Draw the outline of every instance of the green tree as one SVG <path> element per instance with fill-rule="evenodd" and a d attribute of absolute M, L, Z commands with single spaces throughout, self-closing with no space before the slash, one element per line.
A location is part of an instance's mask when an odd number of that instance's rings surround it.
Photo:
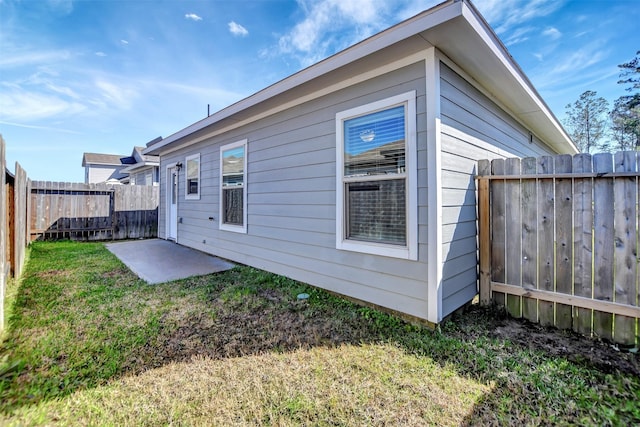
<path fill-rule="evenodd" d="M 614 106 L 611 112 L 611 123 L 612 136 L 617 148 L 621 150 L 634 148 L 637 149 L 640 145 L 640 51 L 638 51 L 635 58 L 628 62 L 618 65 L 621 70 L 619 84 L 631 85 L 625 89 L 633 94 L 619 97 L 614 103 Z"/>
<path fill-rule="evenodd" d="M 620 151 L 636 149 L 640 144 L 640 110 L 637 99 L 633 107 L 634 101 L 632 96 L 622 96 L 614 101 L 613 107 L 610 113 L 611 125 L 611 136 L 614 144 L 613 148 Z M 637 94 L 635 98 L 640 98 Z"/>
<path fill-rule="evenodd" d="M 603 139 L 607 130 L 607 125 L 608 103 L 603 97 L 597 97 L 596 91 L 585 91 L 573 104 L 566 105 L 566 116 L 564 123 L 568 128 L 571 137 L 578 147 L 581 152 L 588 153 L 595 151 L 606 151 L 608 147 L 607 141 Z"/>
<path fill-rule="evenodd" d="M 622 70 L 620 76 L 618 76 L 622 79 L 617 82 L 620 84 L 631 84 L 631 86 L 625 90 L 629 91 L 633 91 L 633 89 L 640 89 L 640 51 L 636 51 L 636 57 L 629 62 L 618 65 L 618 67 Z"/>

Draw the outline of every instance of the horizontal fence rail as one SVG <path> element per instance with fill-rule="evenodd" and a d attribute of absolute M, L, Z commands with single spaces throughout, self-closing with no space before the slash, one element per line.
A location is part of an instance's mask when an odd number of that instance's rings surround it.
<path fill-rule="evenodd" d="M 629 151 L 613 154 L 609 153 L 548 156 L 538 158 L 482 160 L 478 164 L 478 197 L 480 276 L 480 298 L 483 303 L 493 302 L 504 306 L 511 316 L 595 336 L 631 346 L 639 344 L 640 292 L 640 271 L 638 254 L 640 249 L 640 226 L 638 219 L 640 192 L 640 152 Z"/>
<path fill-rule="evenodd" d="M 69 183 L 34 181 L 31 188 L 30 240 L 68 239 L 75 240 L 112 240 L 157 237 L 159 187 L 153 186 L 139 186 Z"/>

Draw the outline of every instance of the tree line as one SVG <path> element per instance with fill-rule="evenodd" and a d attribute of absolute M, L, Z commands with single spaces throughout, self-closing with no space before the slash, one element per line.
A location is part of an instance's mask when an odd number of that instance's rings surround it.
<path fill-rule="evenodd" d="M 640 50 L 631 61 L 618 65 L 620 72 L 618 84 L 624 85 L 626 90 L 629 94 L 621 96 L 614 101 L 611 110 L 606 99 L 597 96 L 597 92 L 588 90 L 581 94 L 578 100 L 566 106 L 566 116 L 564 123 L 572 139 L 581 152 L 640 150 Z"/>

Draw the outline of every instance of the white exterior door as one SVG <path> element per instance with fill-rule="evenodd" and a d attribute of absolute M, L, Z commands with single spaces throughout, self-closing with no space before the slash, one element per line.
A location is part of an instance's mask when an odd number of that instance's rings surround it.
<path fill-rule="evenodd" d="M 167 214 L 166 223 L 166 235 L 167 239 L 177 241 L 178 206 L 178 170 L 175 166 L 167 168 L 167 173 L 166 210 Z"/>

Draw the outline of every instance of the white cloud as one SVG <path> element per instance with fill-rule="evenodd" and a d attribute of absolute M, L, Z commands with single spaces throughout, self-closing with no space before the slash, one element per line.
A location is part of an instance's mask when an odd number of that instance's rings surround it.
<path fill-rule="evenodd" d="M 553 27 L 547 27 L 542 33 L 543 35 L 548 37 L 554 40 L 556 40 L 562 37 L 562 33 L 557 29 Z"/>
<path fill-rule="evenodd" d="M 234 35 L 243 37 L 248 35 L 249 34 L 248 30 L 241 25 L 233 21 L 232 21 L 228 23 L 229 31 Z"/>
<path fill-rule="evenodd" d="M 95 101 L 97 104 L 102 105 L 107 104 L 119 109 L 128 109 L 132 107 L 133 102 L 137 96 L 137 92 L 133 89 L 121 84 L 117 84 L 103 80 L 98 80 L 94 83 L 99 92 L 99 99 Z"/>
<path fill-rule="evenodd" d="M 187 13 L 189 14 L 185 14 L 185 18 L 190 20 L 197 21 L 201 21 L 202 19 L 201 17 L 196 14 L 192 13 Z"/>
<path fill-rule="evenodd" d="M 51 63 L 68 60 L 72 56 L 70 52 L 66 50 L 55 50 L 53 51 L 36 51 L 27 53 L 11 54 L 4 53 L 6 54 L 0 56 L 0 68 L 20 67 L 23 66 L 35 65 L 45 63 Z"/>
<path fill-rule="evenodd" d="M 107 55 L 107 54 L 101 51 L 97 51 L 99 52 L 95 52 L 95 55 L 101 57 L 106 57 Z"/>
<path fill-rule="evenodd" d="M 63 15 L 67 15 L 73 13 L 73 0 L 47 0 L 48 6 L 55 11 Z"/>
<path fill-rule="evenodd" d="M 319 1 L 305 0 L 300 0 L 299 4 L 304 13 L 304 18 L 289 31 L 278 39 L 278 52 L 295 56 L 304 65 L 309 65 L 353 44 L 360 41 L 389 26 L 395 19 L 391 16 L 389 4 L 382 0 L 356 0 L 352 1 L 334 0 L 323 0 Z"/>
<path fill-rule="evenodd" d="M 590 45 L 582 48 L 565 57 L 561 60 L 557 61 L 555 66 L 551 69 L 550 73 L 555 74 L 572 74 L 584 69 L 588 68 L 604 59 L 605 53 L 599 43 L 598 46 Z"/>
<path fill-rule="evenodd" d="M 80 103 L 66 100 L 58 96 L 38 93 L 25 90 L 23 88 L 15 86 L 0 92 L 0 120 L 10 122 L 32 122 L 43 119 L 48 119 L 65 115 L 66 116 L 79 114 L 85 111 L 86 107 Z"/>
<path fill-rule="evenodd" d="M 532 27 L 522 27 L 516 29 L 503 40 L 505 45 L 509 46 L 529 40 L 529 34 L 533 32 L 536 29 Z"/>
<path fill-rule="evenodd" d="M 502 34 L 509 31 L 513 28 L 530 21 L 535 18 L 543 17 L 548 15 L 559 9 L 566 2 L 563 0 L 478 0 L 475 4 L 484 17 L 488 21 L 498 34 Z"/>
<path fill-rule="evenodd" d="M 13 151 L 20 152 L 30 152 L 53 151 L 75 151 L 76 147 L 68 147 L 63 149 L 58 146 L 48 144 L 42 146 L 22 145 L 17 147 L 13 147 Z M 82 134 L 79 132 L 68 129 L 36 125 L 30 125 L 22 123 L 18 123 L 2 121 L 0 119 L 0 124 L 17 127 L 24 128 L 58 132 L 73 134 Z M 0 0 L 0 4 L 3 2 Z"/>
<path fill-rule="evenodd" d="M 532 55 L 539 61 L 543 61 L 544 57 L 545 56 L 541 53 L 533 53 Z"/>
<path fill-rule="evenodd" d="M 127 45 L 130 43 L 126 40 L 122 39 L 120 40 L 121 44 L 126 45 Z"/>

